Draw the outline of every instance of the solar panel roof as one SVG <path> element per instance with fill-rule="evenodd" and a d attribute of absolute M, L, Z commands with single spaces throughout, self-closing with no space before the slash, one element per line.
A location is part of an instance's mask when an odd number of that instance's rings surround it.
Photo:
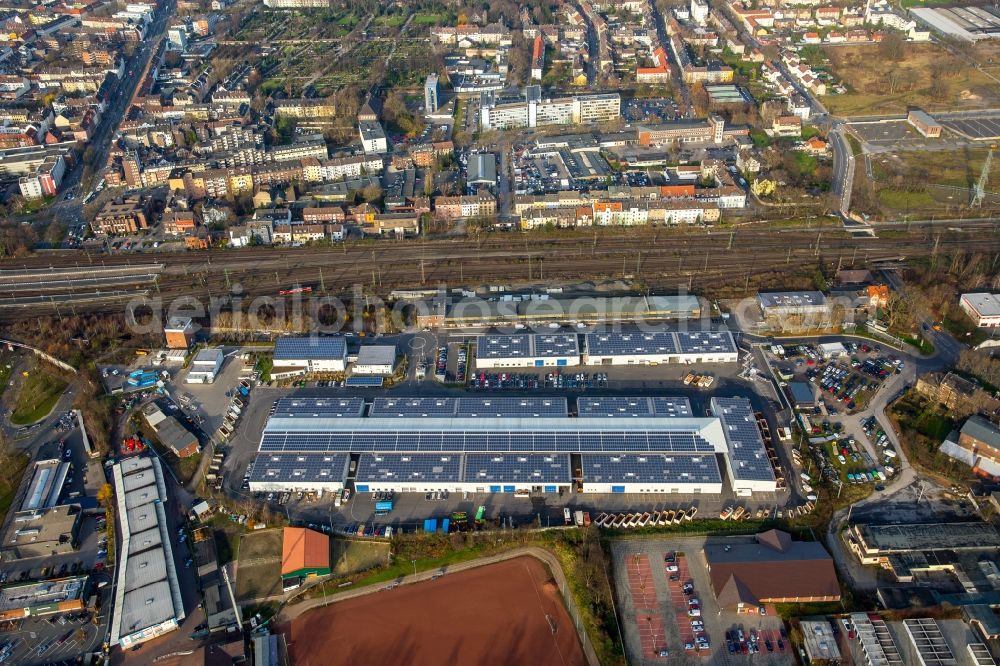
<path fill-rule="evenodd" d="M 363 482 L 384 481 L 400 482 L 459 481 L 461 473 L 461 454 L 402 454 L 377 452 L 360 456 L 357 471 L 357 481 Z"/>
<path fill-rule="evenodd" d="M 329 337 L 307 336 L 305 337 L 281 337 L 276 340 L 273 357 L 274 361 L 345 359 L 346 355 L 346 344 L 343 337 Z"/>
<path fill-rule="evenodd" d="M 735 342 L 730 331 L 722 329 L 702 331 L 690 330 L 686 331 L 624 332 L 590 333 L 585 336 L 585 347 L 589 355 L 602 356 L 630 355 L 641 356 L 658 356 L 674 354 L 686 354 L 736 352 Z"/>
<path fill-rule="evenodd" d="M 348 453 L 324 453 L 317 455 L 309 455 L 302 453 L 267 453 L 257 453 L 251 472 L 250 482 L 304 482 L 308 481 L 325 482 L 334 482 L 343 481 L 347 473 L 349 458 Z"/>
<path fill-rule="evenodd" d="M 531 354 L 531 337 L 528 333 L 521 335 L 486 335 L 478 337 L 476 343 L 476 354 L 478 358 L 529 358 Z"/>
<path fill-rule="evenodd" d="M 328 398 L 299 397 L 284 397 L 276 401 L 273 416 L 292 418 L 339 417 L 361 417 L 364 407 L 364 399 L 360 397 Z"/>
<path fill-rule="evenodd" d="M 493 334 L 477 336 L 477 357 L 494 359 L 505 358 L 542 358 L 579 356 L 579 344 L 577 335 L 573 333 L 556 333 L 552 334 L 517 334 L 513 335 Z"/>
<path fill-rule="evenodd" d="M 677 344 L 673 332 L 639 332 L 623 333 L 619 332 L 599 333 L 593 333 L 585 335 L 585 347 L 589 354 L 605 356 L 618 355 L 651 355 L 674 354 L 678 351 Z"/>
<path fill-rule="evenodd" d="M 369 413 L 371 417 L 500 417 L 511 416 L 564 417 L 568 415 L 567 399 L 563 397 L 550 398 L 546 397 L 517 397 L 502 396 L 498 397 L 411 397 L 404 398 L 386 397 L 375 397 Z"/>
<path fill-rule="evenodd" d="M 352 387 L 362 387 L 375 388 L 383 386 L 383 378 L 376 376 L 350 376 L 345 381 L 345 386 Z"/>
<path fill-rule="evenodd" d="M 497 453 L 493 454 L 465 454 L 463 481 L 470 483 L 480 482 L 487 483 L 561 483 L 567 484 L 571 482 L 570 464 L 569 455 L 546 455 L 519 453 Z"/>
<path fill-rule="evenodd" d="M 736 344 L 730 331 L 725 330 L 717 331 L 685 331 L 676 333 L 679 346 L 683 353 L 719 353 L 736 352 Z"/>
<path fill-rule="evenodd" d="M 728 447 L 730 463 L 734 479 L 752 481 L 774 481 L 775 477 L 749 401 L 743 398 L 729 398 L 713 397 L 711 403 L 713 412 L 721 421 Z"/>
<path fill-rule="evenodd" d="M 546 432 L 533 432 L 528 429 L 511 431 L 499 430 L 483 431 L 419 431 L 405 430 L 378 432 L 364 431 L 347 431 L 312 433 L 268 431 L 263 435 L 260 448 L 261 452 L 413 452 L 533 452 L 537 453 L 610 452 L 638 451 L 643 452 L 714 453 L 716 448 L 699 432 L 672 432 L 637 430 L 609 430 Z M 258 472 L 255 465 L 253 476 Z"/>
<path fill-rule="evenodd" d="M 669 483 L 688 484 L 721 483 L 721 473 L 715 455 L 646 455 L 631 453 L 630 454 L 608 455 L 583 454 L 582 458 L 583 476 L 584 483 Z"/>
<path fill-rule="evenodd" d="M 591 396 L 584 396 L 577 399 L 577 412 L 582 417 L 657 417 L 672 418 L 693 416 L 689 399 L 682 397 L 663 397 L 659 396 L 649 397 Z"/>

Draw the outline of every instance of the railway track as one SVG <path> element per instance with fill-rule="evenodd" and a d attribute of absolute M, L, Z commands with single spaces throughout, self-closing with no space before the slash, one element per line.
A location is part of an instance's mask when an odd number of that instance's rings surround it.
<path fill-rule="evenodd" d="M 26 269 L 49 268 L 85 272 L 89 266 L 133 272 L 156 265 L 161 275 L 153 288 L 144 290 L 166 302 L 181 296 L 194 296 L 204 301 L 237 292 L 245 301 L 256 296 L 275 296 L 279 290 L 298 284 L 312 286 L 320 293 L 344 295 L 361 286 L 379 293 L 418 286 L 594 280 L 637 279 L 649 287 L 674 290 L 682 285 L 694 289 L 751 281 L 767 273 L 800 274 L 817 268 L 906 261 L 938 253 L 945 256 L 957 250 L 1000 253 L 1000 238 L 993 223 L 982 222 L 953 231 L 927 225 L 886 232 L 882 238 L 853 238 L 838 228 L 742 228 L 731 230 L 598 229 L 567 232 L 545 236 L 521 234 L 487 234 L 478 239 L 450 239 L 360 242 L 332 248 L 267 248 L 105 257 L 90 263 L 77 251 L 13 260 L 3 268 L 10 274 Z M 86 310 L 121 310 L 121 301 L 105 304 L 92 301 L 81 307 Z M 45 305 L 36 300 L 33 316 Z M 0 317 L 10 317 L 12 312 L 0 312 Z"/>

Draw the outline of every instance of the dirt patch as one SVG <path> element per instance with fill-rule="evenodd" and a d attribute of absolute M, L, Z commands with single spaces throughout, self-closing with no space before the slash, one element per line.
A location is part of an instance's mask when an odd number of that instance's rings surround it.
<path fill-rule="evenodd" d="M 436 580 L 377 592 L 309 612 L 278 629 L 285 635 L 292 663 L 302 666 L 335 665 L 429 664 L 582 665 L 586 663 L 574 628 L 558 594 L 541 593 L 555 587 L 546 568 L 534 558 L 525 557 L 444 576 Z"/>
<path fill-rule="evenodd" d="M 390 543 L 382 541 L 360 541 L 333 539 L 331 543 L 331 562 L 334 575 L 344 575 L 367 570 L 386 563 L 388 559 Z"/>
<path fill-rule="evenodd" d="M 247 533 L 240 539 L 236 575 L 236 592 L 237 600 L 243 603 L 282 594 L 281 572 L 282 529 Z"/>
<path fill-rule="evenodd" d="M 967 61 L 953 55 L 940 45 L 931 43 L 912 43 L 906 45 L 904 59 L 881 67 L 871 67 L 872 62 L 884 62 L 877 45 L 828 46 L 823 49 L 830 61 L 829 69 L 835 78 L 845 83 L 849 90 L 846 94 L 825 96 L 822 101 L 833 114 L 841 116 L 904 113 L 911 107 L 919 107 L 929 111 L 940 109 L 972 109 L 989 107 L 1000 97 L 1000 86 L 988 74 L 976 69 Z M 938 67 L 940 80 L 937 86 L 932 84 L 930 73 L 933 67 Z"/>

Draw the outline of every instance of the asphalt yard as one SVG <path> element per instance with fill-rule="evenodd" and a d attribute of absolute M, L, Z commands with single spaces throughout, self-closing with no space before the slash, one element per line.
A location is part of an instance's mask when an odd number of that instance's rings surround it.
<path fill-rule="evenodd" d="M 983 115 L 985 116 L 939 121 L 942 126 L 967 138 L 975 140 L 991 140 L 1000 138 L 1000 115 Z"/>

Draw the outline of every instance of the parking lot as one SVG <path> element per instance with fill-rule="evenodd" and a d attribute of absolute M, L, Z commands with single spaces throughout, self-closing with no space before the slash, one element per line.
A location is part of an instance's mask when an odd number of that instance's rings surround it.
<path fill-rule="evenodd" d="M 0 580 L 7 584 L 91 574 L 89 594 L 98 594 L 98 625 L 92 622 L 93 612 L 80 611 L 29 618 L 4 628 L 0 635 L 0 655 L 7 654 L 0 662 L 22 664 L 45 663 L 72 658 L 81 651 L 92 649 L 104 633 L 112 596 L 97 589 L 99 585 L 105 585 L 112 580 L 107 568 L 106 523 L 102 512 L 95 506 L 92 510 L 85 510 L 79 528 L 77 550 L 48 556 L 0 562 Z M 99 461 L 88 459 L 75 419 L 64 415 L 51 431 L 50 440 L 41 445 L 35 460 L 57 459 L 72 463 L 72 467 L 60 497 L 86 503 L 91 502 L 105 481 L 104 469 Z M 31 474 L 26 473 L 11 505 L 19 508 L 30 484 Z"/>
<path fill-rule="evenodd" d="M 627 122 L 659 122 L 677 119 L 681 117 L 677 104 L 674 100 L 666 98 L 651 98 L 649 99 L 630 99 L 622 103 L 622 115 Z"/>
<path fill-rule="evenodd" d="M 865 143 L 894 143 L 904 141 L 928 141 L 905 120 L 889 120 L 876 122 L 856 122 L 850 124 L 850 129 L 860 137 Z"/>
<path fill-rule="evenodd" d="M 939 121 L 942 126 L 970 139 L 984 141 L 1000 138 L 1000 115 L 992 114 L 985 114 L 981 116 Z"/>
<path fill-rule="evenodd" d="M 631 664 L 682 664 L 783 665 L 797 663 L 782 622 L 772 608 L 766 608 L 764 613 L 741 614 L 718 608 L 702 554 L 702 548 L 708 540 L 720 543 L 750 537 L 676 537 L 612 542 L 616 595 L 626 650 Z"/>

